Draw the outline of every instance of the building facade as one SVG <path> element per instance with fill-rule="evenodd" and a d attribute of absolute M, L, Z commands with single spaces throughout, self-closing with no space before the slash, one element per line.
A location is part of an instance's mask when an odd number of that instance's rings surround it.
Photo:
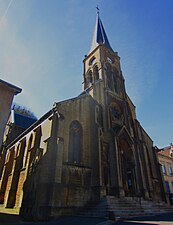
<path fill-rule="evenodd" d="M 83 61 L 84 65 L 83 82 L 83 91 L 78 97 L 54 104 L 53 108 L 6 147 L 6 151 L 5 162 L 1 170 L 0 195 L 0 203 L 7 207 L 12 208 L 16 207 L 20 208 L 20 214 L 26 218 L 31 219 L 45 219 L 62 215 L 66 215 L 82 208 L 90 202 L 97 202 L 106 196 L 113 196 L 119 199 L 126 197 L 140 197 L 153 201 L 166 201 L 160 168 L 152 141 L 140 124 L 136 117 L 135 107 L 126 92 L 125 86 L 120 64 L 120 58 L 117 53 L 112 50 L 99 15 L 97 15 L 95 30 L 90 51 Z"/>
<path fill-rule="evenodd" d="M 164 180 L 166 192 L 168 195 L 171 194 L 173 194 L 173 148 L 172 143 L 170 146 L 163 148 L 158 151 L 158 156 L 160 164 L 161 164 Z"/>
<path fill-rule="evenodd" d="M 8 118 L 10 114 L 11 107 L 14 96 L 21 92 L 22 90 L 19 88 L 5 81 L 0 79 L 0 150 L 3 140 L 3 136 L 4 132 L 7 122 Z"/>

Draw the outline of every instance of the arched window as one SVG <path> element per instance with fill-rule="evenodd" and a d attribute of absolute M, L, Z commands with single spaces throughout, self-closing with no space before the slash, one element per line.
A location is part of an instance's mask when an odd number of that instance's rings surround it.
<path fill-rule="evenodd" d="M 114 88 L 115 92 L 118 93 L 117 80 L 115 76 L 113 76 Z"/>
<path fill-rule="evenodd" d="M 94 80 L 98 80 L 99 79 L 99 75 L 98 68 L 96 65 L 93 70 L 93 72 Z"/>
<path fill-rule="evenodd" d="M 33 138 L 33 134 L 31 133 L 28 143 L 28 145 L 26 155 L 24 158 L 24 167 L 26 167 L 28 158 L 29 156 L 29 151 L 31 150 L 32 146 Z"/>
<path fill-rule="evenodd" d="M 113 68 L 113 76 L 114 86 L 115 92 L 119 93 L 118 92 L 118 81 L 119 71 L 115 68 Z"/>
<path fill-rule="evenodd" d="M 84 78 L 85 88 L 87 88 L 89 84 L 89 80 L 88 76 L 85 76 Z"/>
<path fill-rule="evenodd" d="M 73 163 L 80 163 L 81 161 L 82 144 L 83 138 L 83 133 L 81 124 L 77 121 L 73 121 L 70 126 L 69 136 L 69 140 L 68 155 L 68 162 Z"/>
<path fill-rule="evenodd" d="M 93 82 L 92 71 L 89 71 L 89 77 L 88 75 L 89 81 L 91 84 Z"/>
<path fill-rule="evenodd" d="M 93 56 L 89 62 L 89 65 L 94 65 L 96 62 L 96 58 L 94 57 Z"/>
<path fill-rule="evenodd" d="M 106 72 L 107 76 L 107 84 L 108 88 L 112 91 L 114 90 L 113 86 L 113 82 L 112 78 L 113 80 L 112 75 L 112 66 L 108 63 L 106 64 L 107 68 L 107 74 Z"/>

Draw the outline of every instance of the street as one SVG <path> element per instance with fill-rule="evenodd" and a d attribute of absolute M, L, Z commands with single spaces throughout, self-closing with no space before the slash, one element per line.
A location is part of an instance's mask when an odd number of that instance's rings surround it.
<path fill-rule="evenodd" d="M 55 220 L 40 222 L 28 222 L 24 221 L 17 215 L 13 215 L 5 213 L 0 213 L 0 225 L 134 225 L 147 225 L 145 224 L 151 225 L 155 224 L 156 225 L 173 225 L 173 213 L 162 214 L 148 217 L 141 217 L 128 219 L 124 221 L 116 221 L 118 222 L 107 220 L 107 221 L 103 219 L 99 218 L 94 218 L 76 217 L 78 216 L 70 217 L 66 217 Z"/>

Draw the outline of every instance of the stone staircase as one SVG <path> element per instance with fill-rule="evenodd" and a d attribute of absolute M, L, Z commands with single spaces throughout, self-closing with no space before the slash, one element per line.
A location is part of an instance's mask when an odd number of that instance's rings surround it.
<path fill-rule="evenodd" d="M 79 214 L 81 216 L 94 217 L 98 217 L 112 219 L 112 220 L 117 219 L 123 219 L 132 217 L 147 216 L 165 213 L 172 212 L 173 212 L 173 207 L 163 202 L 156 202 L 148 201 L 135 197 L 125 197 L 121 199 L 117 198 L 113 196 L 105 196 L 107 197 L 103 197 L 100 201 L 93 203 L 88 204 Z"/>

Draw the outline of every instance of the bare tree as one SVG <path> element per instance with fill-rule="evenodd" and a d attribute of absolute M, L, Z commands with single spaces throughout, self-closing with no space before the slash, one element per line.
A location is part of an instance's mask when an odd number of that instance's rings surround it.
<path fill-rule="evenodd" d="M 16 103 L 14 103 L 12 107 L 12 108 L 15 112 L 19 114 L 28 116 L 29 117 L 37 119 L 37 118 L 33 112 L 31 110 L 24 106 L 19 105 Z"/>

